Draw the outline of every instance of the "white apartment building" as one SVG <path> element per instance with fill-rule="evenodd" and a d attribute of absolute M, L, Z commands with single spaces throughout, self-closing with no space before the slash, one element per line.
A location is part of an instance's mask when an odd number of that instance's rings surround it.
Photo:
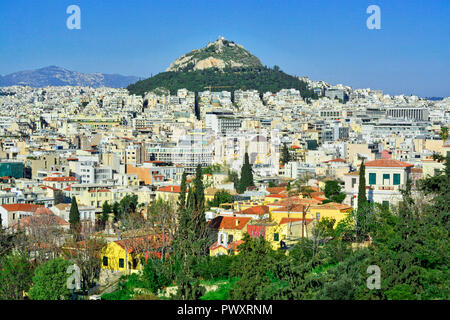
<path fill-rule="evenodd" d="M 407 163 L 391 159 L 378 159 L 365 163 L 365 174 L 367 194 L 368 201 L 389 205 L 398 203 L 403 198 L 399 190 L 405 188 L 407 181 L 410 177 L 412 164 Z M 357 202 L 359 183 L 359 177 L 358 172 L 353 172 L 344 175 L 345 188 L 344 189 L 347 196 L 343 203 L 350 205 L 355 208 L 357 207 Z"/>

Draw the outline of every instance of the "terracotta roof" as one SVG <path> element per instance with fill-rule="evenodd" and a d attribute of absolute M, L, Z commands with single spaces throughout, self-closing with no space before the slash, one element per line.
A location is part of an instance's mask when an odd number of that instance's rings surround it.
<path fill-rule="evenodd" d="M 149 249 L 154 249 L 158 248 L 162 246 L 162 241 L 163 239 L 161 234 L 156 236 L 152 235 L 147 235 L 145 236 L 137 237 L 125 239 L 115 241 L 113 242 L 117 244 L 124 249 L 128 248 L 128 253 L 131 253 L 137 249 L 141 249 L 141 250 L 145 251 Z M 167 245 L 169 241 L 167 238 L 166 243 L 167 241 Z"/>
<path fill-rule="evenodd" d="M 35 225 L 36 227 L 43 226 L 67 226 L 71 224 L 59 216 L 47 212 L 39 214 L 38 215 L 36 211 L 33 216 L 27 216 L 20 219 L 18 223 L 13 224 L 11 227 L 16 231 L 19 227 L 21 228 L 26 227 L 31 225 Z"/>
<path fill-rule="evenodd" d="M 260 206 L 256 206 L 248 208 L 242 211 L 243 214 L 259 215 L 263 215 L 269 213 L 269 207 L 264 205 Z"/>
<path fill-rule="evenodd" d="M 156 191 L 165 192 L 179 193 L 181 192 L 181 188 L 180 186 L 173 185 L 169 186 L 162 187 L 156 190 Z"/>
<path fill-rule="evenodd" d="M 353 208 L 349 205 L 338 203 L 332 202 L 324 204 L 313 206 L 310 208 L 321 209 L 332 209 L 343 210 L 349 209 Z"/>
<path fill-rule="evenodd" d="M 2 207 L 8 211 L 14 211 L 35 212 L 38 208 L 43 207 L 45 207 L 41 205 L 29 204 L 19 203 L 21 204 L 5 204 L 0 207 Z"/>
<path fill-rule="evenodd" d="M 45 207 L 39 207 L 34 213 L 34 215 L 53 215 L 53 212 L 49 209 Z"/>
<path fill-rule="evenodd" d="M 47 177 L 42 180 L 44 181 L 52 181 L 56 182 L 69 181 L 76 181 L 78 180 L 74 177 Z"/>
<path fill-rule="evenodd" d="M 370 161 L 366 163 L 365 164 L 366 167 L 412 167 L 415 165 L 407 163 L 392 159 L 375 159 L 377 160 Z"/>
<path fill-rule="evenodd" d="M 252 218 L 244 217 L 234 217 L 222 216 L 218 216 L 208 222 L 208 227 L 215 229 L 241 230 L 244 228 L 251 219 Z"/>
<path fill-rule="evenodd" d="M 229 249 L 234 250 L 232 251 L 237 251 L 239 245 L 240 245 L 246 241 L 234 241 L 229 243 L 228 242 L 227 246 L 222 245 L 218 245 L 217 242 L 210 246 L 210 250 L 214 250 L 220 247 L 222 247 L 228 250 Z"/>
<path fill-rule="evenodd" d="M 279 194 L 281 192 L 286 191 L 286 187 L 270 187 L 266 189 L 270 194 Z"/>
<path fill-rule="evenodd" d="M 287 198 L 287 195 L 277 194 L 269 194 L 271 195 L 267 195 L 266 197 L 273 198 Z"/>
<path fill-rule="evenodd" d="M 309 208 L 307 204 L 299 204 L 290 208 L 286 206 L 276 209 L 273 210 L 273 212 L 278 212 L 295 213 L 302 213 Z"/>

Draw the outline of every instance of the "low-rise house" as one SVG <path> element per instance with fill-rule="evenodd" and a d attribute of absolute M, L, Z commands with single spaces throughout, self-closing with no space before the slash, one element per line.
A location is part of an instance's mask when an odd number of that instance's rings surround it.
<path fill-rule="evenodd" d="M 175 203 L 178 201 L 179 195 L 181 191 L 181 187 L 176 185 L 170 185 L 168 186 L 162 187 L 156 190 L 156 200 L 161 199 Z"/>
<path fill-rule="evenodd" d="M 32 216 L 37 209 L 45 206 L 40 205 L 29 204 L 19 203 L 14 204 L 5 204 L 0 206 L 0 210 L 1 220 L 3 228 L 8 228 L 17 223 L 21 219 L 27 216 Z"/>
<path fill-rule="evenodd" d="M 148 258 L 153 257 L 161 258 L 162 237 L 158 237 L 153 235 L 146 235 L 144 236 L 128 238 L 111 242 L 104 247 L 101 252 L 101 268 L 117 271 L 135 272 L 143 268 Z M 166 258 L 169 253 L 165 253 Z"/>
<path fill-rule="evenodd" d="M 251 218 L 243 217 L 231 217 L 219 216 L 207 222 L 209 229 L 217 233 L 217 240 L 214 244 L 210 246 L 210 255 L 214 256 L 222 254 L 228 254 L 229 249 L 236 253 L 237 248 L 238 244 L 237 241 L 242 241 L 243 236 L 246 231 L 246 226 L 251 220 Z"/>
<path fill-rule="evenodd" d="M 367 198 L 370 202 L 377 202 L 388 206 L 391 204 L 395 204 L 403 198 L 399 189 L 404 189 L 408 179 L 410 179 L 412 164 L 406 163 L 398 160 L 390 159 L 378 159 L 376 160 L 365 162 L 365 172 L 366 186 L 368 191 Z M 358 172 L 353 172 L 345 175 L 344 179 L 345 183 L 345 187 L 344 190 L 347 195 L 344 203 L 356 208 L 359 185 L 359 176 Z"/>
<path fill-rule="evenodd" d="M 314 205 L 310 207 L 309 214 L 306 216 L 310 219 L 314 219 L 319 220 L 324 218 L 335 219 L 336 224 L 343 219 L 347 217 L 348 214 L 352 212 L 353 208 L 349 205 L 345 204 L 331 202 L 324 204 L 318 205 Z"/>

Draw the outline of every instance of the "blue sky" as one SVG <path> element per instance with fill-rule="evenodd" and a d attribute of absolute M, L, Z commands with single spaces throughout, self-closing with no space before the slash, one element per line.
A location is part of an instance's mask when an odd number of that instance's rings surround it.
<path fill-rule="evenodd" d="M 296 0 L 243 0 L 239 1 L 195 0 L 130 0 L 126 1 L 106 0 L 2 0 L 0 4 L 0 74 L 54 65 L 81 72 L 117 73 L 144 77 L 164 71 L 173 60 L 192 49 L 203 47 L 221 35 L 242 45 L 268 66 L 279 65 L 283 71 L 295 75 L 306 75 L 315 80 L 324 80 L 333 84 L 342 83 L 357 88 L 376 88 L 392 94 L 417 94 L 421 96 L 450 96 L 450 0 L 386 0 L 382 1 L 348 0 Z M 81 8 L 81 30 L 70 30 L 66 28 L 67 7 L 74 4 Z M 381 8 L 381 30 L 368 30 L 366 8 L 373 3 Z"/>

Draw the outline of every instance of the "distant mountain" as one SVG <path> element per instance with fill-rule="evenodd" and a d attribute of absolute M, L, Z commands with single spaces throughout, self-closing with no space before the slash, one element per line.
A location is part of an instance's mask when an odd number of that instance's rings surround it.
<path fill-rule="evenodd" d="M 148 92 L 158 89 L 167 89 L 174 95 L 178 89 L 184 88 L 196 92 L 203 91 L 212 86 L 212 90 L 219 91 L 223 90 L 234 91 L 239 89 L 246 90 L 258 90 L 261 94 L 268 91 L 275 92 L 285 88 L 292 88 L 300 90 L 302 97 L 317 98 L 312 90 L 308 89 L 306 82 L 285 73 L 276 66 L 269 68 L 263 65 L 258 58 L 246 50 L 240 45 L 220 37 L 217 41 L 209 43 L 205 48 L 193 50 L 174 61 L 167 70 L 152 77 L 135 83 L 127 87 L 130 93 L 144 95 Z"/>
<path fill-rule="evenodd" d="M 22 71 L 3 76 L 0 76 L 0 86 L 26 85 L 33 87 L 60 86 L 82 86 L 99 87 L 103 86 L 108 87 L 119 88 L 126 87 L 130 84 L 139 80 L 139 78 L 134 76 L 125 76 L 117 74 L 105 74 L 97 73 L 89 74 L 72 71 L 56 66 L 51 66 L 34 70 Z"/>

